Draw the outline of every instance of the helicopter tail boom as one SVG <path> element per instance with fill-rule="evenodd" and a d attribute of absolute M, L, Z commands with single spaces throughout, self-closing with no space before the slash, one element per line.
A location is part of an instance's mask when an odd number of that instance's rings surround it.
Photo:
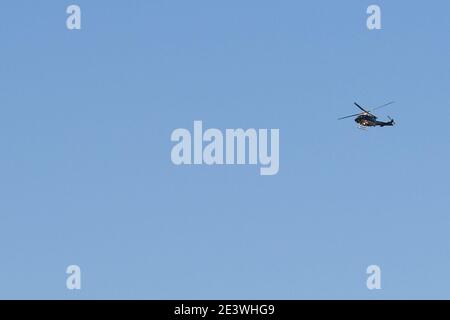
<path fill-rule="evenodd" d="M 394 119 L 390 118 L 390 121 L 387 122 L 377 121 L 377 125 L 381 127 L 388 126 L 394 126 L 395 124 L 395 123 Z"/>

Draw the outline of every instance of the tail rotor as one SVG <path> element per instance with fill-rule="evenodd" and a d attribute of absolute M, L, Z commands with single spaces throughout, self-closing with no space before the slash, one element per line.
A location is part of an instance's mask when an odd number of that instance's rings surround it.
<path fill-rule="evenodd" d="M 394 125 L 396 124 L 394 120 L 394 119 L 389 116 L 387 116 L 389 119 L 391 124 Z"/>

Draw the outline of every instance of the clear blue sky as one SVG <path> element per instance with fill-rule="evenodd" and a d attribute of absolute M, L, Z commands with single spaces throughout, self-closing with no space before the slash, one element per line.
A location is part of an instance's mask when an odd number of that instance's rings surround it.
<path fill-rule="evenodd" d="M 449 197 L 450 41 L 450 2 L 370 1 L 127 1 L 8 1 L 0 2 L 0 298 L 62 298 L 212 299 L 221 298 L 290 299 L 313 298 L 450 298 L 450 201 Z M 176 128 L 192 128 L 193 120 L 202 120 L 206 128 L 280 128 L 280 172 L 274 176 L 260 176 L 256 166 L 174 166 L 170 159 L 170 133 Z M 398 126 L 359 131 L 352 120 L 336 121 L 337 117 L 357 112 L 353 100 L 372 107 L 393 100 L 398 103 L 378 112 L 379 118 L 394 117 Z M 76 2 L 82 9 L 82 31 L 67 31 L 65 7 Z M 382 7 L 382 31 L 369 31 L 366 27 L 366 6 L 375 3 Z M 65 268 L 72 263 L 82 268 L 82 291 L 67 291 Z M 366 287 L 366 268 L 373 263 L 382 268 L 382 290 L 370 292 Z"/>

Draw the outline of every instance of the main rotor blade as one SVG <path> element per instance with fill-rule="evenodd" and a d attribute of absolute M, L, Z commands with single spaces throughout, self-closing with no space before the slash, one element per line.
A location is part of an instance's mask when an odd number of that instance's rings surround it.
<path fill-rule="evenodd" d="M 348 118 L 353 117 L 360 115 L 360 113 L 356 114 L 355 114 L 343 117 L 337 119 L 340 120 Z"/>
<path fill-rule="evenodd" d="M 391 101 L 391 102 L 385 104 L 374 108 L 369 111 L 372 111 L 377 110 L 384 107 L 388 106 L 394 103 L 395 103 L 395 101 Z"/>
<path fill-rule="evenodd" d="M 368 111 L 363 108 L 358 104 L 355 102 L 354 103 L 358 108 L 364 112 L 369 113 Z"/>

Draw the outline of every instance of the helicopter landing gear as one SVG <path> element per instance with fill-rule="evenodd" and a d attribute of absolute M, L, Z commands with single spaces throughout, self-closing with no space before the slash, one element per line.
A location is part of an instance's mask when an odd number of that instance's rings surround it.
<path fill-rule="evenodd" d="M 359 130 L 360 129 L 366 131 L 367 131 L 367 127 L 366 126 L 359 125 L 357 126 Z"/>

